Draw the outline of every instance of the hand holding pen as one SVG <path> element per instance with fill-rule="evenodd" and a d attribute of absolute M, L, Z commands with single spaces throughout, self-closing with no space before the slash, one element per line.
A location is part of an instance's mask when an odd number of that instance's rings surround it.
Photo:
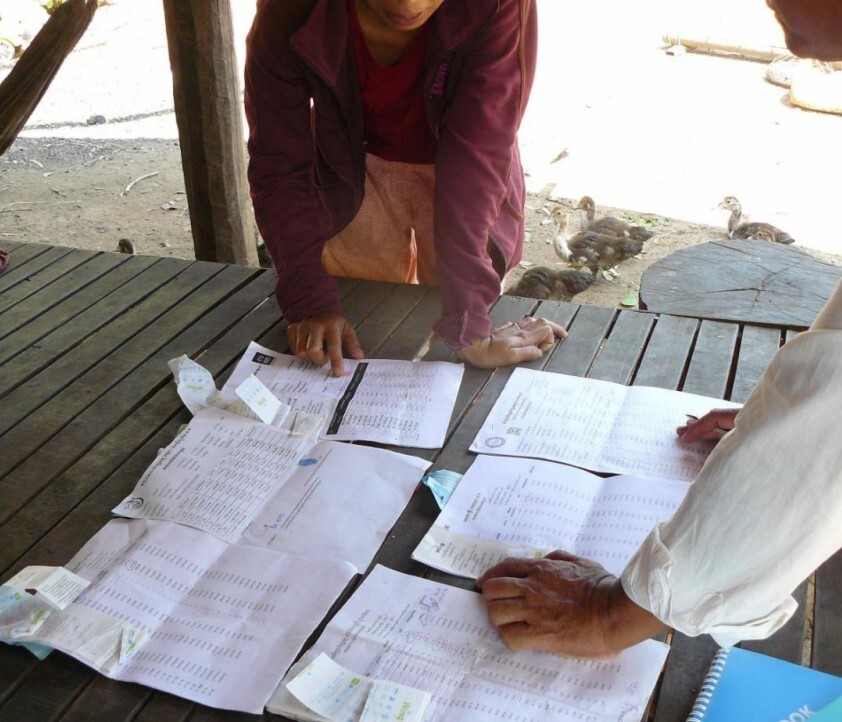
<path fill-rule="evenodd" d="M 735 420 L 739 409 L 716 409 L 712 410 L 700 418 L 687 414 L 687 421 L 684 425 L 677 428 L 676 432 L 682 442 L 689 443 L 699 440 L 708 440 L 717 441 L 735 426 Z"/>

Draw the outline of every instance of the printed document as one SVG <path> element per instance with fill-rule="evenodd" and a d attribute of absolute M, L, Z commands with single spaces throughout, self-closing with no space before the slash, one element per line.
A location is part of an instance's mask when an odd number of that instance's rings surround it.
<path fill-rule="evenodd" d="M 389 532 L 407 505 L 429 463 L 424 459 L 383 449 L 342 442 L 321 441 L 299 460 L 292 475 L 265 505 L 247 527 L 240 542 L 308 556 L 349 560 L 362 574 L 368 566 Z"/>
<path fill-rule="evenodd" d="M 667 655 L 667 645 L 650 639 L 625 651 L 611 661 L 589 661 L 531 652 L 514 652 L 507 649 L 488 620 L 483 598 L 477 593 L 402 574 L 378 565 L 329 624 L 315 645 L 291 668 L 266 705 L 269 711 L 304 720 L 320 719 L 285 687 L 323 652 L 340 666 L 366 678 L 393 682 L 431 694 L 424 722 L 485 722 L 502 718 L 516 722 L 602 722 L 640 719 Z"/>
<path fill-rule="evenodd" d="M 360 571 L 364 571 L 411 497 L 430 462 L 420 458 L 383 449 L 337 442 L 291 436 L 288 431 L 210 407 L 200 410 L 178 437 L 156 458 L 128 497 L 113 510 L 123 517 L 165 520 L 185 524 L 215 534 L 226 541 L 266 547 L 299 555 L 348 560 Z"/>
<path fill-rule="evenodd" d="M 577 468 L 541 460 L 481 455 L 476 458 L 432 527 L 413 553 L 413 558 L 437 569 L 474 579 L 507 556 L 540 557 L 558 548 L 591 559 L 618 575 L 652 528 L 670 516 L 680 503 L 690 485 L 686 482 L 650 479 L 625 475 L 603 478 Z"/>
<path fill-rule="evenodd" d="M 329 364 L 320 368 L 295 356 L 277 353 L 252 342 L 220 392 L 223 399 L 231 404 L 236 398 L 235 390 L 253 373 L 280 401 L 296 410 L 325 417 L 326 421 L 321 433 L 322 438 L 333 440 L 362 440 L 387 444 L 425 448 L 439 448 L 443 445 L 464 369 L 463 365 L 446 362 L 416 362 L 397 360 L 344 360 L 346 376 L 331 377 Z"/>
<path fill-rule="evenodd" d="M 674 429 L 686 422 L 688 415 L 700 417 L 714 408 L 739 408 L 739 404 L 677 391 L 641 386 L 626 386 L 614 383 L 522 368 L 516 368 L 470 448 L 479 453 L 539 458 L 561 462 L 598 472 L 627 474 L 686 481 L 692 481 L 712 449 L 712 442 L 701 441 L 690 444 L 681 444 Z"/>
<path fill-rule="evenodd" d="M 158 456 L 147 469 L 130 495 L 112 511 L 124 517 L 167 520 L 200 528 L 232 543 L 240 537 L 254 516 L 291 475 L 300 459 L 313 444 L 313 438 L 293 436 L 287 431 L 216 408 L 209 407 L 199 411 L 183 431 Z"/>
<path fill-rule="evenodd" d="M 112 678 L 136 682 L 213 707 L 258 713 L 310 634 L 322 620 L 356 571 L 348 562 L 304 558 L 276 551 L 228 544 L 212 535 L 181 525 L 145 520 L 112 520 L 90 540 L 66 566 L 92 584 L 64 611 L 54 611 L 34 635 L 26 639 L 58 648 Z"/>

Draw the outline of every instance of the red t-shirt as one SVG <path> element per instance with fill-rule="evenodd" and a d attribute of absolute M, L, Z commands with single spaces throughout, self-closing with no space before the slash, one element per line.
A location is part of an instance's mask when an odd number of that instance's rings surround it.
<path fill-rule="evenodd" d="M 358 19 L 354 0 L 348 0 L 348 9 L 351 20 L 357 68 L 364 118 L 364 130 L 367 151 L 387 160 L 423 164 L 434 162 L 436 143 L 428 125 L 423 99 L 423 74 L 430 24 L 426 23 L 414 38 L 404 58 L 395 66 L 382 66 L 375 61 L 366 45 Z"/>

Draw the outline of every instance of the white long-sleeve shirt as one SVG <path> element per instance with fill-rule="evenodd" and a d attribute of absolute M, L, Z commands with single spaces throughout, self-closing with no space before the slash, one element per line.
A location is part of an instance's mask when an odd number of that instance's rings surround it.
<path fill-rule="evenodd" d="M 842 547 L 842 311 L 842 281 L 812 326 L 778 351 L 738 415 L 735 428 L 718 443 L 674 515 L 652 531 L 623 571 L 622 583 L 628 597 L 667 624 L 690 636 L 708 633 L 723 647 L 744 640 L 766 638 L 782 626 L 798 607 L 790 593 L 825 560 Z"/>

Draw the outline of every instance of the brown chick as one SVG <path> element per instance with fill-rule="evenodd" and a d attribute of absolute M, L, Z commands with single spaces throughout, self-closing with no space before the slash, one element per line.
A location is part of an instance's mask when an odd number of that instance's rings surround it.
<path fill-rule="evenodd" d="M 119 238 L 117 245 L 117 251 L 125 254 L 135 255 L 136 251 L 135 250 L 134 245 L 130 239 L 124 238 Z"/>
<path fill-rule="evenodd" d="M 591 285 L 595 279 L 594 275 L 581 271 L 564 268 L 556 269 L 543 266 L 536 266 L 526 271 L 516 286 L 506 294 L 543 300 L 569 301 L 577 294 L 583 291 Z"/>
<path fill-rule="evenodd" d="M 742 208 L 738 199 L 733 196 L 726 196 L 720 204 L 721 207 L 731 211 L 727 225 L 729 238 L 762 240 L 775 242 L 783 244 L 791 244 L 795 241 L 789 234 L 771 224 L 759 222 L 743 222 L 742 217 Z"/>
<path fill-rule="evenodd" d="M 600 270 L 611 268 L 628 259 L 641 253 L 643 249 L 643 241 L 626 236 L 619 236 L 591 231 L 586 231 L 568 239 L 567 244 L 570 254 L 568 262 L 572 267 L 577 268 L 587 267 L 595 277 Z"/>
<path fill-rule="evenodd" d="M 607 216 L 596 218 L 596 209 L 594 199 L 589 196 L 582 196 L 576 208 L 584 211 L 588 221 L 588 229 L 602 233 L 612 233 L 616 235 L 622 235 L 627 234 L 636 240 L 646 241 L 653 236 L 652 232 L 642 226 L 630 224 L 618 218 Z"/>

